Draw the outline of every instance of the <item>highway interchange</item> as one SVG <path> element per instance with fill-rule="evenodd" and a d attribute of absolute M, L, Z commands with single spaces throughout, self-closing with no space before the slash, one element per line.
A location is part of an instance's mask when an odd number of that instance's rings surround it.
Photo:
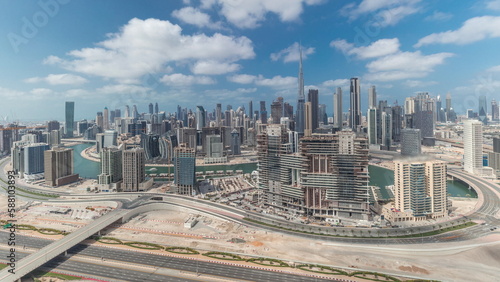
<path fill-rule="evenodd" d="M 468 228 L 433 236 L 423 237 L 394 239 L 374 238 L 342 238 L 300 233 L 257 224 L 242 220 L 242 213 L 238 216 L 234 208 L 203 201 L 204 204 L 213 206 L 209 213 L 213 213 L 217 210 L 226 210 L 221 213 L 226 217 L 235 214 L 230 220 L 244 224 L 297 236 L 320 239 L 324 241 L 369 244 L 411 244 L 456 241 L 467 240 L 477 238 L 491 233 L 490 226 L 498 226 L 500 222 L 496 217 L 500 206 L 499 194 L 500 190 L 499 186 L 464 172 L 459 169 L 449 169 L 450 175 L 462 178 L 480 191 L 484 197 L 483 205 L 468 217 L 468 219 L 485 221 L 485 225 L 478 225 Z M 159 268 L 163 268 L 194 273 L 194 261 L 186 259 L 181 259 L 130 251 L 104 249 L 100 247 L 82 245 L 78 245 L 69 250 L 69 254 L 76 254 L 130 263 L 137 263 Z M 165 275 L 118 268 L 104 264 L 94 264 L 78 261 L 69 261 L 62 257 L 58 257 L 45 266 L 91 275 L 101 274 L 108 279 L 114 279 L 127 281 L 165 281 Z M 199 261 L 195 264 L 201 274 L 225 277 L 231 279 L 241 279 L 253 281 L 310 281 L 314 278 L 225 265 Z M 154 194 L 144 193 L 140 193 L 133 195 L 95 195 L 93 199 L 111 200 L 118 201 L 121 208 L 132 208 L 148 203 Z M 40 248 L 51 242 L 43 239 L 22 236 L 18 235 L 19 242 L 29 248 Z M 199 206 L 196 199 L 162 195 L 175 205 L 185 205 L 191 201 L 191 206 Z M 31 200 L 35 199 L 41 201 L 59 201 L 52 198 L 26 193 L 21 193 L 21 197 Z M 168 281 L 201 281 L 195 277 L 191 278 L 170 276 Z M 4 168 L 6 161 L 0 165 L 0 178 L 5 179 Z M 0 238 L 4 243 L 7 233 L 0 232 Z M 89 199 L 73 200 L 67 200 L 63 201 L 89 201 Z M 207 212 L 207 209 L 197 208 L 200 212 Z M 150 275 L 148 279 L 144 280 L 144 275 Z M 23 189 L 30 190 L 33 188 L 23 187 Z M 134 197 L 134 201 L 127 200 L 131 197 Z M 0 183 L 2 187 L 6 187 L 5 183 Z"/>

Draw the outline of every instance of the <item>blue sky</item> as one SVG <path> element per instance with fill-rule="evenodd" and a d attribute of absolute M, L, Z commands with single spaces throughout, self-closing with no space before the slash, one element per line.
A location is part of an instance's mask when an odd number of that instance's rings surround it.
<path fill-rule="evenodd" d="M 3 122 L 16 120 L 41 121 L 52 119 L 62 120 L 64 115 L 64 101 L 75 101 L 77 119 L 92 118 L 106 106 L 111 109 L 136 104 L 140 112 L 146 112 L 149 102 L 158 102 L 161 110 L 172 113 L 178 105 L 190 108 L 200 105 L 211 111 L 217 102 L 235 107 L 264 100 L 269 104 L 280 95 L 295 106 L 297 93 L 298 49 L 301 44 L 304 56 L 304 74 L 306 88 L 319 88 L 321 103 L 327 104 L 327 113 L 332 114 L 332 94 L 338 85 L 344 89 L 344 111 L 348 106 L 348 78 L 360 77 L 362 89 L 362 109 L 366 110 L 368 85 L 376 85 L 379 98 L 403 104 L 404 98 L 420 91 L 443 96 L 450 91 L 456 112 L 463 113 L 467 108 L 477 109 L 477 98 L 481 95 L 500 100 L 500 0 L 462 1 L 384 0 L 340 1 L 329 0 L 160 0 L 138 1 L 112 0 L 44 0 L 28 2 L 0 0 L 0 92 L 0 117 Z"/>

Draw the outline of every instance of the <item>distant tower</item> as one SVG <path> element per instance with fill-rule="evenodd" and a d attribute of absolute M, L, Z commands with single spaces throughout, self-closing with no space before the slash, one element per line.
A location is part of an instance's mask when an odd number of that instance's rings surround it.
<path fill-rule="evenodd" d="M 193 194 L 196 183 L 196 178 L 195 174 L 196 168 L 196 159 L 195 150 L 186 146 L 187 145 L 183 143 L 174 149 L 174 179 L 173 192 L 179 194 L 192 196 Z"/>
<path fill-rule="evenodd" d="M 369 110 L 371 108 L 376 108 L 377 106 L 377 97 L 376 90 L 375 86 L 371 86 L 369 89 L 368 94 L 368 101 L 369 101 L 368 106 Z"/>
<path fill-rule="evenodd" d="M 109 112 L 107 107 L 105 107 L 103 113 L 103 128 L 104 130 L 108 130 L 109 128 Z"/>
<path fill-rule="evenodd" d="M 97 126 L 102 129 L 104 128 L 103 123 L 103 113 L 101 112 L 97 112 L 96 121 Z"/>
<path fill-rule="evenodd" d="M 44 158 L 45 184 L 52 186 L 58 186 L 63 185 L 74 182 L 78 180 L 79 176 L 78 174 L 74 174 L 73 153 L 73 149 L 67 148 L 56 147 L 49 150 L 44 151 Z"/>
<path fill-rule="evenodd" d="M 304 110 L 305 116 L 305 121 L 304 136 L 307 137 L 312 136 L 313 126 L 313 118 L 312 103 L 310 102 L 306 102 L 305 105 L 305 112 Z"/>
<path fill-rule="evenodd" d="M 137 119 L 139 115 L 138 113 L 137 106 L 135 105 L 133 105 L 133 109 L 132 116 L 134 119 Z"/>
<path fill-rule="evenodd" d="M 484 123 L 482 124 L 487 124 L 487 107 L 486 96 L 482 95 L 483 96 L 479 96 L 479 103 L 478 116 L 480 121 Z"/>
<path fill-rule="evenodd" d="M 122 179 L 122 172 L 123 174 L 122 167 L 122 150 L 115 148 L 104 148 L 100 153 L 101 162 L 100 163 L 100 172 L 101 172 L 98 176 L 98 184 L 110 184 L 120 182 Z"/>
<path fill-rule="evenodd" d="M 221 123 L 222 117 L 222 111 L 221 113 L 222 106 L 219 102 L 216 106 L 216 126 L 218 127 L 222 126 L 222 121 Z"/>
<path fill-rule="evenodd" d="M 377 108 L 369 108 L 368 111 L 367 115 L 368 131 L 368 136 L 369 144 L 377 144 L 377 131 L 378 133 L 377 126 Z"/>
<path fill-rule="evenodd" d="M 305 110 L 304 105 L 305 101 L 304 88 L 303 67 L 302 62 L 302 51 L 300 47 L 299 75 L 298 73 L 298 94 L 297 107 L 295 120 L 296 128 L 295 126 L 296 131 L 300 134 L 304 134 L 305 122 Z"/>
<path fill-rule="evenodd" d="M 124 192 L 135 192 L 141 190 L 142 183 L 145 182 L 145 153 L 143 149 L 139 147 L 123 151 L 123 155 L 122 176 L 123 177 L 122 190 Z"/>
<path fill-rule="evenodd" d="M 265 101 L 260 101 L 260 119 L 262 124 L 267 124 L 267 113 L 265 103 Z"/>
<path fill-rule="evenodd" d="M 149 114 L 153 114 L 154 112 L 154 107 L 152 103 L 150 103 L 148 107 L 149 109 Z"/>
<path fill-rule="evenodd" d="M 249 110 L 248 117 L 252 120 L 254 119 L 253 106 L 253 102 L 251 101 L 249 101 Z"/>
<path fill-rule="evenodd" d="M 358 126 L 361 125 L 361 109 L 360 90 L 360 86 L 359 79 L 357 78 L 351 78 L 350 83 L 350 127 L 351 127 L 353 131 L 357 131 Z"/>
<path fill-rule="evenodd" d="M 126 104 L 124 116 L 126 118 L 131 117 L 130 111 L 130 107 L 127 105 Z"/>
<path fill-rule="evenodd" d="M 451 93 L 448 92 L 446 96 L 446 111 L 447 115 L 448 115 L 452 107 Z"/>
<path fill-rule="evenodd" d="M 342 128 L 343 120 L 343 113 L 342 108 L 343 110 L 342 103 L 342 91 L 341 87 L 337 87 L 336 91 L 334 94 L 334 126 L 338 128 Z"/>
<path fill-rule="evenodd" d="M 158 114 L 159 112 L 159 107 L 157 101 L 155 104 L 155 113 Z"/>
<path fill-rule="evenodd" d="M 492 113 L 491 111 L 492 120 L 497 121 L 499 120 L 499 107 L 495 99 L 492 99 L 491 103 Z"/>
<path fill-rule="evenodd" d="M 205 111 L 203 107 L 204 106 L 196 106 L 196 129 L 197 131 L 201 131 L 204 126 L 205 128 L 205 123 L 206 119 L 205 115 Z"/>
<path fill-rule="evenodd" d="M 308 94 L 308 102 L 311 102 L 312 120 L 312 131 L 313 131 L 318 128 L 319 128 L 318 114 L 319 100 L 319 93 L 317 89 L 309 89 Z"/>
<path fill-rule="evenodd" d="M 65 118 L 66 116 L 65 125 L 65 135 L 67 138 L 71 138 L 73 137 L 74 127 L 74 102 L 68 101 L 67 101 L 65 105 Z"/>
<path fill-rule="evenodd" d="M 401 130 L 401 155 L 404 156 L 416 156 L 421 154 L 421 134 L 419 129 L 406 128 Z"/>

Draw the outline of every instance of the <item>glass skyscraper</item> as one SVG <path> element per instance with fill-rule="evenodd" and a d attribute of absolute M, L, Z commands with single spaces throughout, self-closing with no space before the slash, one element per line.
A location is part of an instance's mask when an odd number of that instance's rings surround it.
<path fill-rule="evenodd" d="M 74 137 L 73 136 L 74 126 L 74 102 L 70 101 L 67 101 L 65 107 L 65 137 L 70 138 Z"/>

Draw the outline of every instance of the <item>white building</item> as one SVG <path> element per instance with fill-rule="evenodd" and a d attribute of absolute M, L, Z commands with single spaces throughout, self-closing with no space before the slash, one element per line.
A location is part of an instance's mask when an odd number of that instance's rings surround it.
<path fill-rule="evenodd" d="M 464 145 L 464 170 L 470 173 L 478 173 L 483 166 L 483 147 L 482 124 L 479 120 L 464 120 L 464 135 L 463 139 Z"/>

